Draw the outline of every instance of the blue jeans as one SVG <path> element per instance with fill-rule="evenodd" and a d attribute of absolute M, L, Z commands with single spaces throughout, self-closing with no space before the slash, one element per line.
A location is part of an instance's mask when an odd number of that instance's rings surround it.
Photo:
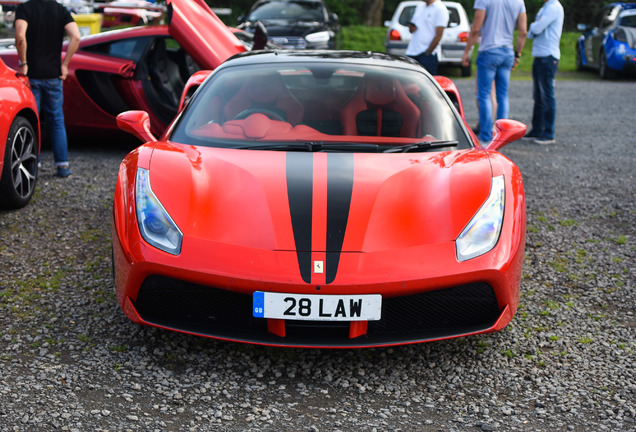
<path fill-rule="evenodd" d="M 411 57 L 420 63 L 431 75 L 437 75 L 438 71 L 438 67 L 439 61 L 436 54 L 428 55 L 423 53 L 418 55 Z"/>
<path fill-rule="evenodd" d="M 62 108 L 63 102 L 63 84 L 62 80 L 58 78 L 52 79 L 30 79 L 31 88 L 36 100 L 39 112 L 44 114 L 50 135 L 54 159 L 56 166 L 68 166 L 68 145 L 66 132 L 64 122 L 64 116 Z"/>
<path fill-rule="evenodd" d="M 493 116 L 493 110 L 490 95 L 493 81 L 495 82 L 496 96 L 498 106 L 496 116 L 497 119 L 507 118 L 509 113 L 508 90 L 511 70 L 514 63 L 514 53 L 511 47 L 499 47 L 489 50 L 479 52 L 476 62 L 477 70 L 477 99 L 479 107 L 480 131 L 478 140 L 487 142 L 492 139 Z"/>
<path fill-rule="evenodd" d="M 555 139 L 556 104 L 555 91 L 555 81 L 559 60 L 552 56 L 534 57 L 532 72 L 533 80 L 533 93 L 534 103 L 532 123 L 532 128 L 529 134 L 538 138 Z"/>

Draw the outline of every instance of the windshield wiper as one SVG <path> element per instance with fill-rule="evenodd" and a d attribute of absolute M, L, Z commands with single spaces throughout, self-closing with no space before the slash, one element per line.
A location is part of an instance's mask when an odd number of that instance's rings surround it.
<path fill-rule="evenodd" d="M 239 146 L 234 148 L 249 150 L 270 150 L 293 151 L 317 152 L 324 151 L 362 152 L 378 152 L 379 146 L 374 144 L 337 142 L 332 143 L 318 142 L 293 142 L 291 143 L 258 144 L 243 146 Z"/>
<path fill-rule="evenodd" d="M 385 150 L 384 153 L 395 153 L 402 152 L 404 153 L 414 151 L 425 151 L 431 149 L 435 149 L 447 147 L 455 147 L 459 145 L 458 141 L 454 140 L 441 140 L 437 141 L 425 141 L 402 145 L 393 146 Z"/>

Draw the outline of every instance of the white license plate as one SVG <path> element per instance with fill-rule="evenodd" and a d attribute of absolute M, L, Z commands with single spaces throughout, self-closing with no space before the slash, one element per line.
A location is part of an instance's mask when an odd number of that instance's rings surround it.
<path fill-rule="evenodd" d="M 260 318 L 269 318 L 293 320 L 336 321 L 371 321 L 380 320 L 381 314 L 382 297 L 378 294 L 364 295 L 314 295 L 279 293 L 262 292 L 253 292 L 253 316 Z"/>

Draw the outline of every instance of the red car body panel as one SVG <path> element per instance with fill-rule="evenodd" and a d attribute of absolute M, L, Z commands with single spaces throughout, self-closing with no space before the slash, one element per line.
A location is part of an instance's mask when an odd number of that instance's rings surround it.
<path fill-rule="evenodd" d="M 39 138 L 40 134 L 37 105 L 34 97 L 29 87 L 27 78 L 18 79 L 15 71 L 0 61 L 0 172 L 2 172 L 5 147 L 7 140 L 10 127 L 13 121 L 17 115 L 22 115 L 28 119 L 32 124 L 38 137 L 38 150 L 39 148 Z"/>
<path fill-rule="evenodd" d="M 171 33 L 185 49 L 189 53 L 193 56 L 203 69 L 214 69 L 227 59 L 233 55 L 246 50 L 244 46 L 228 28 L 207 5 L 203 0 L 180 1 L 171 0 L 167 3 L 173 7 L 171 26 Z"/>
<path fill-rule="evenodd" d="M 23 75 L 19 75 L 0 60 L 0 207 L 14 209 L 19 208 L 27 204 L 31 198 L 36 186 L 38 169 L 37 162 L 40 150 L 41 135 L 38 111 L 35 98 L 30 88 L 28 78 Z"/>
<path fill-rule="evenodd" d="M 257 291 L 287 292 L 315 294 L 317 285 L 330 294 L 379 293 L 388 297 L 465 284 L 478 277 L 493 287 L 507 316 L 485 331 L 497 331 L 507 324 L 517 310 L 525 236 L 525 201 L 520 173 L 507 162 L 499 168 L 501 173 L 513 179 L 512 188 L 506 191 L 505 228 L 496 248 L 482 256 L 463 263 L 443 258 L 454 255 L 455 239 L 488 195 L 490 183 L 479 182 L 468 189 L 462 186 L 477 178 L 491 178 L 489 158 L 483 150 L 476 149 L 458 154 L 426 154 L 414 163 L 412 154 L 397 157 L 389 163 L 379 154 L 355 154 L 356 172 L 349 219 L 357 222 L 347 228 L 337 275 L 332 283 L 326 285 L 325 274 L 312 275 L 311 284 L 303 281 L 298 266 L 285 179 L 285 153 L 193 148 L 161 143 L 143 146 L 123 161 L 115 194 L 115 265 L 118 269 L 116 284 L 118 300 L 131 321 L 145 324 L 129 301 L 135 302 L 138 288 L 147 276 L 159 274 L 180 279 L 207 286 L 222 287 L 247 294 Z M 133 184 L 138 166 L 150 168 L 153 190 L 171 210 L 171 215 L 184 232 L 184 252 L 176 257 L 149 246 L 142 240 L 135 221 Z M 327 154 L 309 154 L 314 160 L 314 222 L 312 235 L 317 246 L 312 252 L 312 260 L 325 260 Z M 438 168 L 443 163 L 445 175 L 432 182 L 418 182 L 422 187 L 408 187 Z M 413 215 L 433 214 L 436 220 L 420 220 Z M 215 220 L 214 224 L 199 226 L 201 218 Z M 187 184 L 173 182 L 175 177 L 192 179 Z M 453 196 L 449 201 L 435 201 L 436 196 Z M 446 193 L 440 192 L 439 187 L 447 188 Z M 440 225 L 441 219 L 450 223 Z"/>

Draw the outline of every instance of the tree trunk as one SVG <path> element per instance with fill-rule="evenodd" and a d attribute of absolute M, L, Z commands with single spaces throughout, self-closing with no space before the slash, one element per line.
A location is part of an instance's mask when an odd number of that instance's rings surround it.
<path fill-rule="evenodd" d="M 361 16 L 362 24 L 366 26 L 382 26 L 382 16 L 384 4 L 384 0 L 363 0 L 363 9 L 361 12 Z"/>

